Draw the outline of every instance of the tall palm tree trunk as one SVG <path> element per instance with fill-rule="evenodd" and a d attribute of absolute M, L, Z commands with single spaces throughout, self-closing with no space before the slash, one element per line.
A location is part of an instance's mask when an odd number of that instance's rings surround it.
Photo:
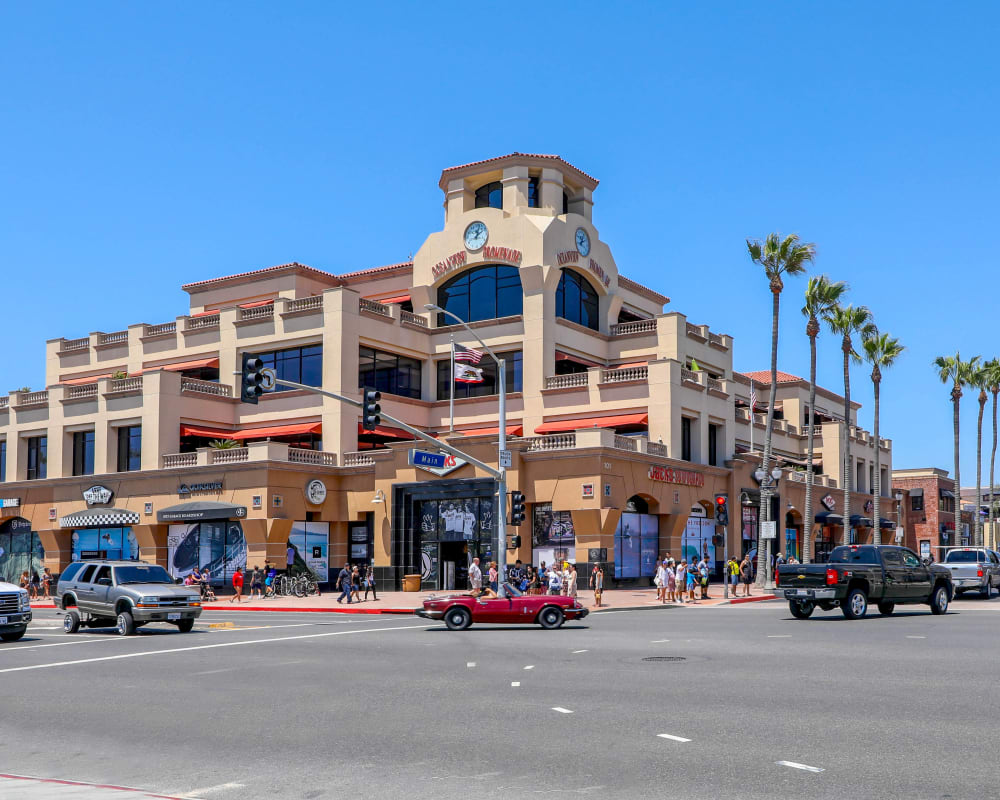
<path fill-rule="evenodd" d="M 873 541 L 876 546 L 882 544 L 881 531 L 881 506 L 880 502 L 881 490 L 880 461 L 880 440 L 879 436 L 880 418 L 880 372 L 877 365 L 873 370 L 874 406 L 874 428 L 873 433 L 875 452 L 875 457 L 873 503 L 873 520 L 874 528 Z"/>
<path fill-rule="evenodd" d="M 951 546 L 959 545 L 961 531 L 960 472 L 960 407 L 961 391 L 957 384 L 952 392 L 953 406 L 954 459 L 955 475 L 955 488 L 954 531 Z"/>
<path fill-rule="evenodd" d="M 843 354 L 843 373 L 845 390 L 844 395 L 844 437 L 843 464 L 844 486 L 842 532 L 842 545 L 850 544 L 849 532 L 851 528 L 850 518 L 851 514 L 851 503 L 850 499 L 851 485 L 850 405 L 850 392 L 849 359 L 852 348 L 849 338 L 845 336 L 842 344 Z"/>
<path fill-rule="evenodd" d="M 992 412 L 992 444 L 990 466 L 990 499 L 989 514 L 990 532 L 993 539 L 992 545 L 995 550 L 997 543 L 996 538 L 995 491 L 995 485 L 994 481 L 995 469 L 995 461 L 997 448 L 998 434 L 998 422 L 997 405 L 998 393 L 991 390 L 993 395 Z"/>
<path fill-rule="evenodd" d="M 808 451 L 804 516 L 803 525 L 802 563 L 811 563 L 811 541 L 814 522 L 813 503 L 814 470 L 813 466 L 815 438 L 814 433 L 815 418 L 816 368 L 817 355 L 816 350 L 816 337 L 819 327 L 818 322 L 814 317 L 809 320 L 807 327 L 810 343 L 810 390 L 808 408 Z"/>
<path fill-rule="evenodd" d="M 981 462 L 982 454 L 982 424 L 987 396 L 984 389 L 980 389 L 977 425 L 977 467 L 976 490 L 976 505 L 974 513 L 974 545 L 981 548 L 984 544 L 980 510 L 982 502 L 982 466 Z"/>
<path fill-rule="evenodd" d="M 778 333 L 780 291 L 775 291 L 772 285 L 772 331 L 770 371 L 771 377 L 768 408 L 766 420 L 764 453 L 762 459 L 762 468 L 765 474 L 765 482 L 770 481 L 770 468 L 774 414 L 776 399 Z M 769 576 L 771 548 L 771 539 L 760 539 L 761 523 L 770 520 L 771 501 L 767 492 L 761 491 L 760 518 L 758 526 L 757 571 L 756 585 L 763 586 Z"/>

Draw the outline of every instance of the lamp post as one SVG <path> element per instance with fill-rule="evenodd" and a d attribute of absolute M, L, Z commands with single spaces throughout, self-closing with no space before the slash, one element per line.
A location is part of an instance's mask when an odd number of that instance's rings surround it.
<path fill-rule="evenodd" d="M 763 468 L 759 468 L 754 472 L 754 476 L 761 488 L 762 504 L 764 506 L 766 519 L 761 521 L 761 525 L 766 521 L 770 521 L 771 511 L 771 499 L 782 474 L 782 469 L 775 467 L 768 473 Z M 765 572 L 764 589 L 774 589 L 771 559 L 771 538 L 763 540 L 765 547 Z M 758 549 L 762 543 L 759 525 L 758 542 Z M 777 538 L 777 526 L 775 521 L 775 538 Z"/>
<path fill-rule="evenodd" d="M 468 324 L 455 314 L 432 303 L 428 303 L 423 306 L 427 311 L 435 311 L 451 318 L 461 325 L 473 336 L 496 363 L 497 367 L 499 431 L 497 467 L 499 474 L 497 481 L 497 507 L 498 511 L 496 556 L 498 567 L 498 596 L 505 597 L 506 557 L 506 479 L 503 455 L 506 450 L 506 395 L 505 360 L 499 358 Z M 450 379 L 454 381 L 454 373 Z"/>

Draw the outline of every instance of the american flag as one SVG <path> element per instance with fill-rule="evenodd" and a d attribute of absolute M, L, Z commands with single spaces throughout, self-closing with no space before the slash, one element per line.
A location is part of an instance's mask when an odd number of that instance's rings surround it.
<path fill-rule="evenodd" d="M 466 362 L 474 364 L 478 364 L 482 357 L 483 353 L 475 349 L 465 347 L 459 344 L 455 344 L 454 360 L 457 362 Z"/>
<path fill-rule="evenodd" d="M 757 400 L 755 388 L 755 384 L 752 379 L 750 382 L 750 403 L 751 413 L 755 413 L 756 403 Z"/>

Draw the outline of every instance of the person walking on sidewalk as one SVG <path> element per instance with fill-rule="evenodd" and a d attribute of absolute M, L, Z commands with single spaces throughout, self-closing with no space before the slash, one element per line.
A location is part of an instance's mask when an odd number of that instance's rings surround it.
<path fill-rule="evenodd" d="M 373 600 L 377 601 L 376 585 L 374 575 L 374 567 L 371 565 L 367 565 L 364 581 L 365 591 L 364 599 L 367 601 L 369 592 L 371 592 L 373 596 Z"/>
<path fill-rule="evenodd" d="M 657 565 L 654 581 L 657 591 L 656 599 L 662 602 L 665 602 L 666 583 L 665 561 L 661 561 Z"/>
<path fill-rule="evenodd" d="M 604 571 L 602 566 L 599 561 L 595 566 L 591 576 L 590 582 L 594 591 L 595 607 L 601 608 L 602 604 L 604 585 Z"/>
<path fill-rule="evenodd" d="M 701 599 L 709 599 L 708 591 L 709 575 L 708 565 L 706 560 L 703 556 L 698 565 L 698 577 L 701 590 Z"/>
<path fill-rule="evenodd" d="M 498 591 L 498 580 L 499 574 L 497 564 L 495 561 L 490 563 L 488 573 L 488 585 L 491 591 L 495 593 Z"/>
<path fill-rule="evenodd" d="M 566 585 L 566 595 L 570 597 L 576 598 L 578 594 L 577 585 L 578 575 L 576 565 L 572 564 L 567 572 Z"/>
<path fill-rule="evenodd" d="M 360 571 L 357 565 L 352 568 L 351 575 L 351 592 L 353 597 L 356 602 L 361 602 L 360 591 L 361 586 L 360 585 L 361 578 L 360 577 Z"/>
<path fill-rule="evenodd" d="M 734 557 L 730 557 L 726 564 L 726 579 L 730 585 L 730 590 L 734 596 L 736 596 L 739 578 L 739 565 Z"/>
<path fill-rule="evenodd" d="M 242 594 L 244 583 L 244 576 L 241 568 L 237 567 L 232 577 L 232 586 L 234 590 L 234 594 L 229 601 L 231 604 L 235 600 L 238 604 L 242 602 Z"/>
<path fill-rule="evenodd" d="M 338 604 L 341 604 L 345 596 L 349 605 L 352 601 L 351 594 L 351 579 L 350 564 L 345 564 L 338 574 L 337 585 L 340 588 L 341 592 L 337 599 Z"/>
<path fill-rule="evenodd" d="M 698 581 L 697 574 L 698 576 L 697 569 L 693 561 L 688 567 L 686 574 L 688 597 L 688 601 L 693 604 L 697 604 L 697 600 L 695 596 L 695 589 Z"/>
<path fill-rule="evenodd" d="M 554 566 L 549 571 L 549 581 L 548 586 L 549 590 L 548 595 L 558 595 L 561 593 L 562 583 L 562 577 L 559 570 Z"/>
<path fill-rule="evenodd" d="M 253 600 L 255 593 L 259 599 L 263 599 L 263 595 L 262 591 L 263 587 L 263 574 L 259 567 L 255 565 L 250 577 L 250 594 L 249 599 Z"/>
<path fill-rule="evenodd" d="M 744 588 L 744 596 L 749 597 L 751 593 L 751 587 L 753 576 L 749 555 L 745 555 L 739 567 L 739 572 Z"/>
<path fill-rule="evenodd" d="M 684 597 L 686 589 L 686 577 L 687 567 L 686 560 L 683 558 L 676 568 L 675 578 L 676 592 L 676 602 L 682 604 L 685 602 Z"/>
<path fill-rule="evenodd" d="M 470 566 L 468 574 L 471 591 L 474 595 L 478 595 L 482 593 L 483 587 L 483 576 L 479 565 L 480 561 L 478 557 L 475 557 Z"/>
<path fill-rule="evenodd" d="M 286 553 L 286 574 L 288 578 L 293 578 L 296 551 L 293 545 L 289 541 Z"/>

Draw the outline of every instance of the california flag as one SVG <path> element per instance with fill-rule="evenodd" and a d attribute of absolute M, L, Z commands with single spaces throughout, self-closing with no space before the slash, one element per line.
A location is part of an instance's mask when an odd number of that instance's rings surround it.
<path fill-rule="evenodd" d="M 482 368 L 477 368 L 465 363 L 461 363 L 455 362 L 454 381 L 460 383 L 483 383 Z"/>

